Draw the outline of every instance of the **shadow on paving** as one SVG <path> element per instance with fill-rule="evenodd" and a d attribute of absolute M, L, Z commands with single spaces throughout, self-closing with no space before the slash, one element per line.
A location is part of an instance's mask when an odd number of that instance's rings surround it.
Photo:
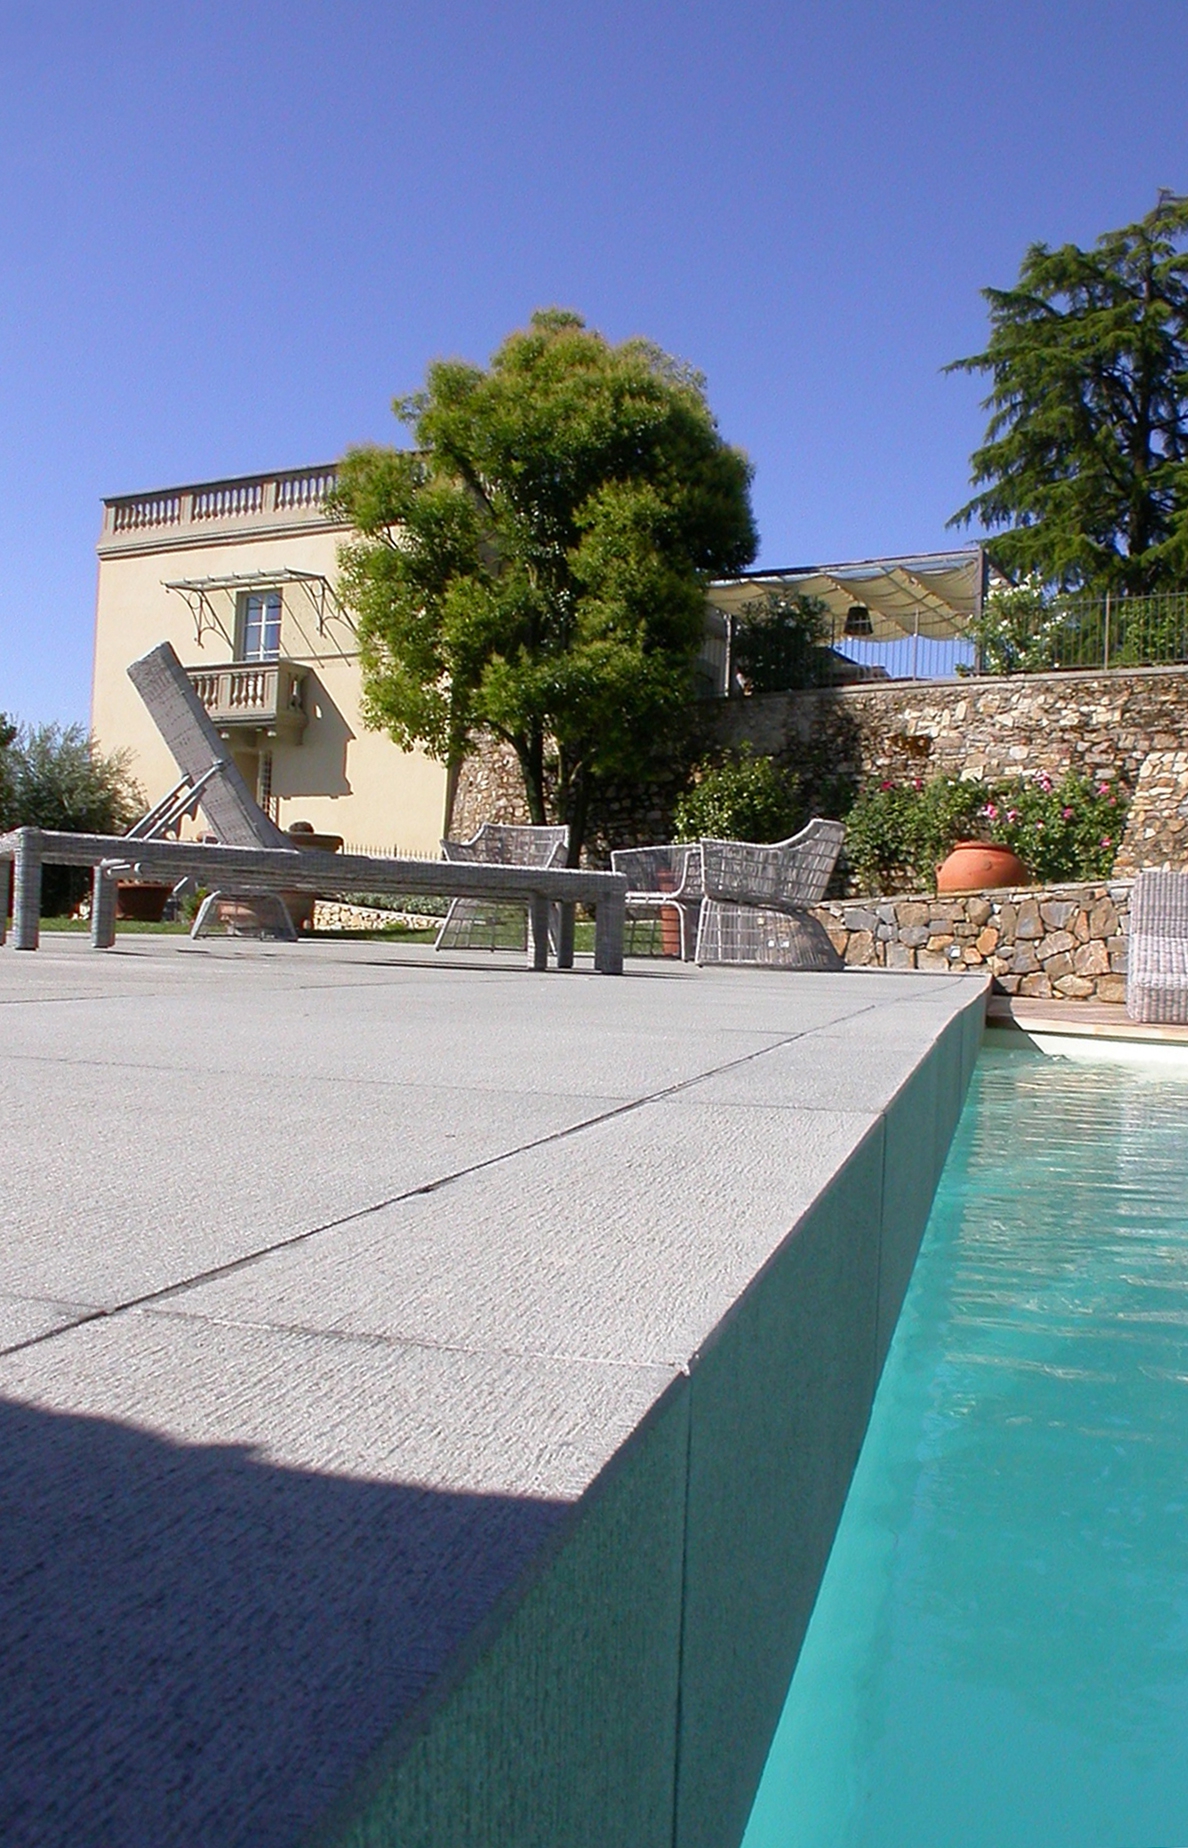
<path fill-rule="evenodd" d="M 567 1505 L 544 1500 L 434 1491 L 303 1472 L 261 1463 L 244 1446 L 182 1446 L 106 1420 L 58 1414 L 0 1401 L 0 1834 L 7 1848 L 290 1847 L 322 1813 L 567 1513 Z"/>

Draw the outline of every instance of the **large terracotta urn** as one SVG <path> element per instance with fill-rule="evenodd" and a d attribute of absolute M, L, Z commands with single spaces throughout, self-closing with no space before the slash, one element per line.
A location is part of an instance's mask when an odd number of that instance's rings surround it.
<path fill-rule="evenodd" d="M 1015 853 L 1007 847 L 976 841 L 959 841 L 936 871 L 937 894 L 956 894 L 995 888 L 1025 886 L 1030 882 L 1027 869 Z"/>
<path fill-rule="evenodd" d="M 309 823 L 298 821 L 289 825 L 287 832 L 293 845 L 303 851 L 339 852 L 343 845 L 343 836 L 319 833 Z M 295 929 L 299 931 L 312 929 L 314 910 L 317 894 L 307 891 L 285 890 L 280 895 L 288 910 Z"/>

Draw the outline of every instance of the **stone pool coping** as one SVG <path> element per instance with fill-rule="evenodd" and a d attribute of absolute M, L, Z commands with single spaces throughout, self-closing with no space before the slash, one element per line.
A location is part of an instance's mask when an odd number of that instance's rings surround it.
<path fill-rule="evenodd" d="M 630 963 L 623 982 L 528 971 L 497 955 L 448 960 L 407 944 L 235 945 L 130 936 L 102 956 L 64 935 L 33 958 L 1 953 L 6 1211 L 0 1233 L 0 1411 L 6 1460 L 0 1596 L 0 1811 L 6 1843 L 108 1847 L 147 1840 L 474 1844 L 631 1842 L 635 1848 L 733 1848 L 741 1833 L 842 1504 L 906 1281 L 980 1040 L 986 983 L 908 974 L 809 975 Z"/>

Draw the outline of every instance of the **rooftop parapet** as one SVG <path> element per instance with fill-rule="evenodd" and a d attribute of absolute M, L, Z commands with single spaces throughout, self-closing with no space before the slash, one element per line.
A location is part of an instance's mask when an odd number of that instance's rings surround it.
<path fill-rule="evenodd" d="M 105 499 L 104 518 L 98 550 L 101 557 L 130 552 L 165 550 L 265 534 L 304 532 L 345 524 L 328 518 L 324 506 L 337 481 L 336 463 L 153 490 L 140 494 Z"/>

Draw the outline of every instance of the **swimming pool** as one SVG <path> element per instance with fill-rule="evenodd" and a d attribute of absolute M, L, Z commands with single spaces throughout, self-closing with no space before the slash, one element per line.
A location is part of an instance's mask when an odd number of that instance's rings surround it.
<path fill-rule="evenodd" d="M 1123 1068 L 1083 1065 L 990 1047 L 982 1054 L 929 1224 L 822 1588 L 745 1836 L 744 1848 L 1179 1848 L 1188 1843 L 1188 1083 Z"/>

